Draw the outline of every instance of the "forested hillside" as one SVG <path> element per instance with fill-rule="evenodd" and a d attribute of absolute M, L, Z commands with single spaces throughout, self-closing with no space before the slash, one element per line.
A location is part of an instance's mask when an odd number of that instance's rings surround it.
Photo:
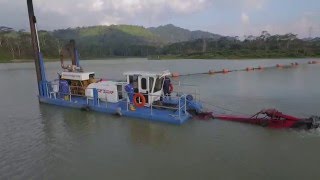
<path fill-rule="evenodd" d="M 222 37 L 218 39 L 199 39 L 192 41 L 171 44 L 164 47 L 161 51 L 161 55 L 166 55 L 172 58 L 202 58 L 206 59 L 215 58 L 284 58 L 291 57 L 295 58 L 310 57 L 320 57 L 320 38 L 299 39 L 296 34 L 291 33 L 282 35 L 270 35 L 267 31 L 263 31 L 260 36 L 247 36 L 244 40 L 240 41 L 236 36 L 233 40 L 227 37 Z"/>
<path fill-rule="evenodd" d="M 221 35 L 213 34 L 208 32 L 200 31 L 192 31 L 178 27 L 175 26 L 171 24 L 168 24 L 168 25 L 156 27 L 155 29 L 155 27 L 147 28 L 158 37 L 164 41 L 168 43 L 172 43 L 181 42 L 190 41 L 203 38 L 208 39 L 216 40 L 222 37 Z"/>
<path fill-rule="evenodd" d="M 171 25 L 162 26 L 155 28 L 145 28 L 140 26 L 126 25 L 113 25 L 109 26 L 97 26 L 72 28 L 49 31 L 39 30 L 39 40 L 43 54 L 47 58 L 58 58 L 61 48 L 71 39 L 75 39 L 81 58 L 84 59 L 105 58 L 112 57 L 133 57 L 174 58 L 261 58 L 284 57 L 313 57 L 320 56 L 320 38 L 306 39 L 299 39 L 296 34 L 271 35 L 267 31 L 263 31 L 260 36 L 248 36 L 243 40 L 239 40 L 238 37 L 226 37 L 202 31 L 191 31 Z M 15 59 L 32 59 L 32 48 L 30 34 L 24 30 L 15 30 L 9 27 L 0 26 L 0 61 L 7 61 Z"/>

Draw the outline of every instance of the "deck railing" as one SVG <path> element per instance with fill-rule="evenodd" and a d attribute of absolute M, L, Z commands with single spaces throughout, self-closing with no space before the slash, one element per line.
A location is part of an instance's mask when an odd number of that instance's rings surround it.
<path fill-rule="evenodd" d="M 199 101 L 200 101 L 200 91 L 198 87 L 194 85 L 182 83 L 179 80 L 177 83 L 173 83 L 173 87 L 174 85 L 175 89 L 179 89 L 177 90 L 172 91 L 179 94 L 180 93 L 191 95 L 194 97 L 194 100 Z"/>
<path fill-rule="evenodd" d="M 88 106 L 92 100 L 93 106 L 108 108 L 108 103 L 107 93 L 104 93 L 105 97 L 98 96 L 98 91 L 104 89 L 91 88 L 87 88 L 76 86 L 69 86 L 69 93 L 61 93 L 59 90 L 59 82 L 48 82 L 46 85 L 47 93 L 47 97 L 51 99 L 61 99 L 72 102 L 75 97 L 80 98 L 84 98 Z M 150 114 L 153 115 L 154 108 L 158 108 L 170 110 L 173 112 L 171 116 L 175 117 L 179 120 L 181 120 L 181 116 L 187 114 L 187 97 L 185 93 L 178 91 L 174 91 L 171 96 L 157 95 L 141 93 L 143 95 L 147 95 L 149 100 L 158 98 L 160 99 L 169 98 L 178 102 L 177 106 L 171 107 L 171 106 L 155 104 L 156 103 L 147 103 L 146 106 L 150 108 Z M 126 111 L 128 111 L 131 104 L 128 97 L 128 93 L 124 91 L 118 91 L 118 93 L 121 93 L 123 97 L 118 102 L 126 102 Z M 93 97 L 86 96 L 85 91 L 91 89 L 93 93 Z M 196 97 L 197 97 L 197 92 L 192 93 L 188 93 Z M 79 90 L 85 93 L 82 94 L 76 93 L 73 92 L 79 92 Z M 178 112 L 178 115 L 174 113 L 174 112 Z"/>

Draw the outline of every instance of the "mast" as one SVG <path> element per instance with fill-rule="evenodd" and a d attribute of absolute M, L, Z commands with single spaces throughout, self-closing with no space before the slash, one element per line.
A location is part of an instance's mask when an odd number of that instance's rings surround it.
<path fill-rule="evenodd" d="M 40 50 L 39 41 L 38 35 L 36 22 L 36 18 L 34 14 L 33 4 L 32 0 L 27 0 L 28 11 L 29 17 L 30 26 L 31 36 L 32 41 L 34 58 L 35 62 L 35 66 L 36 70 L 39 93 L 39 95 L 43 95 L 41 84 L 42 83 L 46 81 L 44 69 L 43 60 L 42 55 Z"/>

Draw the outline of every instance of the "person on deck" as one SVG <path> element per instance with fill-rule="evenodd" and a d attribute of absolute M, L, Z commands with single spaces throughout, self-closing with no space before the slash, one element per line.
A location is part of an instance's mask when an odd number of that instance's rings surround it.
<path fill-rule="evenodd" d="M 134 106 L 133 105 L 134 90 L 134 86 L 133 88 L 132 83 L 128 84 L 125 86 L 125 91 L 127 92 L 129 99 L 130 103 L 129 107 L 131 111 L 135 111 L 136 110 Z"/>
<path fill-rule="evenodd" d="M 171 81 L 169 77 L 165 76 L 164 78 L 163 91 L 165 96 L 170 96 L 171 94 L 170 88 L 171 84 Z"/>

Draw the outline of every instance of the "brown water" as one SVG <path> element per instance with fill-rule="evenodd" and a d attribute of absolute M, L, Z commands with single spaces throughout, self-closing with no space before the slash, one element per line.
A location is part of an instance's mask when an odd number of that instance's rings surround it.
<path fill-rule="evenodd" d="M 140 179 L 285 179 L 320 179 L 319 169 L 320 131 L 274 130 L 251 125 L 216 120 L 204 121 L 193 120 L 181 126 L 158 123 L 152 123 L 124 117 L 116 117 L 93 112 L 88 112 L 37 103 L 34 65 L 29 63 L 21 64 L 0 64 L 0 179 Z M 214 105 L 251 115 L 263 108 L 277 108 L 284 112 L 299 116 L 320 115 L 320 65 L 304 65 L 296 68 L 284 69 L 269 69 L 264 71 L 244 72 L 236 72 L 225 75 L 205 75 L 185 76 L 180 78 L 181 82 L 199 86 L 202 100 L 206 102 L 206 107 L 219 112 L 226 111 L 210 105 Z M 110 79 L 122 79 L 122 72 L 129 70 L 166 70 L 177 71 L 182 74 L 189 73 L 205 72 L 211 69 L 219 70 L 223 68 L 240 69 L 249 66 L 284 64 L 290 64 L 290 60 L 211 61 L 201 60 L 149 61 L 141 59 L 128 59 L 109 61 L 83 61 L 82 65 L 87 71 L 96 71 L 98 76 Z M 54 79 L 59 68 L 59 63 L 47 63 L 48 76 Z M 302 63 L 309 60 L 294 60 Z"/>

